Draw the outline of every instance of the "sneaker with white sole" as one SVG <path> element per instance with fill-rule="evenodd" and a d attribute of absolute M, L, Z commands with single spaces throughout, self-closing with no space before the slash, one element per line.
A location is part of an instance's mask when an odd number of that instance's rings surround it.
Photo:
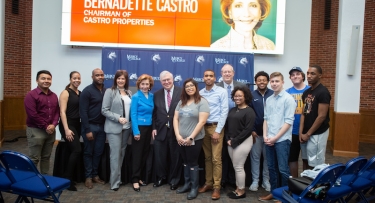
<path fill-rule="evenodd" d="M 258 182 L 253 182 L 249 188 L 250 191 L 258 191 L 258 186 L 259 186 Z"/>
<path fill-rule="evenodd" d="M 266 191 L 270 192 L 271 190 L 271 186 L 269 182 L 268 181 L 264 182 L 263 180 L 262 186 Z"/>

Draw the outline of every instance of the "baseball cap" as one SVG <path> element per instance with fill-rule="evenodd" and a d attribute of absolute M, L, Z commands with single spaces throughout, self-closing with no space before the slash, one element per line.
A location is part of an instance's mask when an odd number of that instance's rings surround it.
<path fill-rule="evenodd" d="M 301 68 L 296 66 L 294 67 L 289 71 L 289 75 L 294 71 L 296 71 L 303 72 Z"/>

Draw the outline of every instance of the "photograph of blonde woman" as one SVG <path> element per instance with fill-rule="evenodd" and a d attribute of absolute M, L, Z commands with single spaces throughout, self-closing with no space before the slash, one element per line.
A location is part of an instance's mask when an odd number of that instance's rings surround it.
<path fill-rule="evenodd" d="M 213 19 L 213 31 L 211 48 L 226 49 L 261 50 L 275 50 L 275 43 L 270 39 L 258 33 L 258 29 L 262 26 L 265 19 L 270 15 L 272 6 L 270 0 L 220 0 L 220 11 L 222 16 L 222 20 L 229 26 L 222 25 L 219 27 L 215 28 L 215 24 L 219 24 Z M 272 29 L 276 27 L 276 23 L 268 23 L 267 34 L 275 35 L 275 31 Z M 226 29 L 226 35 L 223 37 L 221 33 Z M 217 39 L 217 38 L 221 34 L 221 38 Z M 216 31 L 217 28 L 220 31 Z"/>

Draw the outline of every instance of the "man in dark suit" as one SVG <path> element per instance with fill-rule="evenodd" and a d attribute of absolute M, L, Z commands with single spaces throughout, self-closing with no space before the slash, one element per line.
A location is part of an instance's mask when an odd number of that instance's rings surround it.
<path fill-rule="evenodd" d="M 226 90 L 228 91 L 228 110 L 229 110 L 234 107 L 235 107 L 235 105 L 231 98 L 231 93 L 234 88 L 235 87 L 240 86 L 244 86 L 244 84 L 240 82 L 238 82 L 234 80 L 233 79 L 235 72 L 233 66 L 229 64 L 225 64 L 221 69 L 222 81 L 217 84 L 218 86 L 222 87 Z M 223 142 L 222 159 L 222 175 L 221 188 L 222 186 L 223 190 L 228 183 L 234 186 L 236 185 L 235 175 L 232 162 L 229 156 L 226 142 Z"/>
<path fill-rule="evenodd" d="M 173 85 L 173 75 L 167 71 L 162 71 L 160 74 L 160 80 L 163 88 L 154 93 L 153 128 L 152 134 L 154 141 L 154 149 L 155 165 L 157 180 L 153 186 L 158 187 L 166 183 L 168 178 L 171 190 L 176 190 L 181 177 L 182 163 L 178 149 L 178 144 L 175 135 L 173 125 L 173 118 L 176 106 L 180 100 L 181 92 L 182 88 Z M 170 159 L 168 162 L 168 150 Z M 169 177 L 167 177 L 168 171 L 169 173 Z"/>

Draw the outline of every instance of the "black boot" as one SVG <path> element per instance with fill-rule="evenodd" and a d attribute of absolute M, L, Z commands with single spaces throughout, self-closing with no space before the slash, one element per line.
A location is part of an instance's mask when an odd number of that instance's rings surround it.
<path fill-rule="evenodd" d="M 198 194 L 199 180 L 199 170 L 198 166 L 194 166 L 189 168 L 190 175 L 191 189 L 187 196 L 187 199 L 190 200 L 194 199 L 196 198 Z"/>
<path fill-rule="evenodd" d="M 177 194 L 184 193 L 188 192 L 190 189 L 190 175 L 189 166 L 184 164 L 184 177 L 185 181 L 184 185 L 180 188 L 176 190 L 176 192 Z"/>

